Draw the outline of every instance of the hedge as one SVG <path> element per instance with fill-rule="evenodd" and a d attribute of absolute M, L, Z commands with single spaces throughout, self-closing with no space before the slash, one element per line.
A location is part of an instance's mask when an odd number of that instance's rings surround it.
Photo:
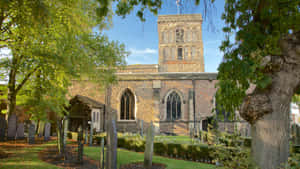
<path fill-rule="evenodd" d="M 181 159 L 185 160 L 198 161 L 202 162 L 211 163 L 213 159 L 212 155 L 215 150 L 216 152 L 216 147 L 212 146 L 204 145 L 196 145 L 182 144 L 168 143 L 158 142 L 154 142 L 154 154 L 157 155 L 173 158 Z M 138 137 L 118 137 L 118 147 L 137 152 L 144 152 L 145 148 L 145 141 L 141 139 Z M 97 136 L 93 136 L 93 143 L 100 144 L 101 144 L 101 141 L 103 137 L 106 142 L 106 136 L 104 135 L 98 136 L 100 135 L 95 135 Z M 74 132 L 70 132 L 69 134 L 68 132 L 68 138 L 75 140 L 77 140 L 78 133 Z M 245 147 L 251 146 L 251 138 L 243 138 L 244 142 Z M 233 152 L 234 147 L 231 147 L 231 144 L 229 140 L 230 139 L 223 140 L 220 142 L 225 142 L 229 147 L 227 148 L 232 149 Z M 226 141 L 229 141 L 229 142 L 226 143 Z"/>

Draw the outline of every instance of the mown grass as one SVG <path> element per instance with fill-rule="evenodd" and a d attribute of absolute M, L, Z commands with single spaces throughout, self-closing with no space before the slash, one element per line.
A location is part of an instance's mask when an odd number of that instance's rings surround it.
<path fill-rule="evenodd" d="M 11 155 L 7 158 L 0 159 L 0 169 L 58 169 L 60 168 L 56 166 L 45 162 L 39 159 L 38 154 L 41 151 L 47 146 L 53 145 L 57 142 L 53 141 L 41 145 L 25 147 L 15 147 L 12 145 L 8 145 L 11 147 L 9 148 L 1 146 L 0 145 L 0 150 Z"/>
<path fill-rule="evenodd" d="M 161 157 L 159 156 L 153 156 L 153 162 L 156 163 L 161 163 L 166 165 L 168 169 L 214 169 L 215 167 L 216 166 L 212 165 L 201 163 L 193 162 L 189 161 L 179 160 Z M 136 162 L 142 162 L 144 159 L 144 155 L 143 153 L 139 153 L 128 151 L 129 150 L 118 149 L 118 155 L 117 157 L 118 167 L 120 167 L 120 165 L 125 164 Z M 85 147 L 84 152 L 84 154 L 91 158 L 95 160 L 99 160 L 100 156 L 100 148 L 98 147 Z"/>
<path fill-rule="evenodd" d="M 44 144 L 25 147 L 17 147 L 19 146 L 14 147 L 13 144 L 9 144 L 9 148 L 6 146 L 0 146 L 0 150 L 11 155 L 7 158 L 0 159 L 0 169 L 58 169 L 60 168 L 52 164 L 47 163 L 40 160 L 38 156 L 39 152 L 48 146 L 55 145 L 57 141 L 52 141 Z M 215 169 L 214 165 L 200 163 L 188 161 L 166 158 L 158 156 L 153 156 L 153 162 L 157 163 L 161 163 L 166 165 L 168 169 Z M 118 166 L 134 162 L 142 162 L 144 158 L 143 153 L 139 153 L 128 151 L 129 150 L 118 149 L 118 155 L 117 160 L 118 162 Z M 84 154 L 94 160 L 99 160 L 100 156 L 100 147 L 84 147 Z"/>

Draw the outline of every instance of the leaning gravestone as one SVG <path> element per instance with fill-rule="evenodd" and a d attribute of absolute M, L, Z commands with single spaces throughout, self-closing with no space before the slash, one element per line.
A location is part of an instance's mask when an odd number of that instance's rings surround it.
<path fill-rule="evenodd" d="M 5 118 L 1 116 L 0 119 L 0 141 L 5 141 L 5 136 L 6 122 Z"/>
<path fill-rule="evenodd" d="M 152 162 L 153 150 L 154 134 L 153 124 L 151 121 L 150 125 L 147 130 L 146 143 L 145 147 L 144 160 L 144 167 L 147 169 L 151 169 L 152 167 Z"/>
<path fill-rule="evenodd" d="M 30 124 L 29 126 L 28 133 L 28 143 L 30 144 L 34 144 L 35 142 L 35 125 L 34 124 Z"/>
<path fill-rule="evenodd" d="M 107 138 L 107 148 L 106 169 L 117 169 L 117 136 L 116 125 L 115 120 L 112 120 L 108 126 L 107 131 L 108 129 Z"/>
<path fill-rule="evenodd" d="M 8 124 L 7 139 L 10 140 L 14 140 L 16 135 L 17 120 L 17 116 L 14 114 L 13 114 L 9 116 L 8 120 Z"/>
<path fill-rule="evenodd" d="M 45 122 L 44 136 L 44 141 L 49 141 L 50 139 L 51 127 L 51 123 L 47 122 L 46 124 Z"/>
<path fill-rule="evenodd" d="M 17 139 L 24 139 L 25 135 L 24 137 L 24 123 L 18 123 L 17 126 L 17 134 L 16 135 Z"/>
<path fill-rule="evenodd" d="M 91 121 L 90 126 L 90 135 L 89 146 L 92 146 L 93 144 L 93 124 Z"/>

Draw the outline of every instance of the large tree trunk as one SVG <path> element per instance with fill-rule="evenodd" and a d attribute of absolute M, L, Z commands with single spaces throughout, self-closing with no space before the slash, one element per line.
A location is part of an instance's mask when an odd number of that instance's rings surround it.
<path fill-rule="evenodd" d="M 289 130 L 290 126 L 289 122 L 290 104 L 292 98 L 294 94 L 300 88 L 300 32 L 282 38 L 280 43 L 283 56 L 272 56 L 266 57 L 270 66 L 267 73 L 272 79 L 272 83 L 264 90 L 256 88 L 253 93 L 249 94 L 245 99 L 242 105 L 240 115 L 251 124 L 252 146 L 252 151 L 253 159 L 260 168 L 265 169 L 276 169 L 285 163 L 286 163 L 289 155 Z"/>
<path fill-rule="evenodd" d="M 263 169 L 275 169 L 282 164 L 286 163 L 289 155 L 289 109 L 290 105 L 288 101 L 284 101 L 284 104 L 281 99 L 276 97 L 272 99 L 272 104 L 273 112 L 265 115 L 254 124 L 252 125 L 251 129 L 252 141 L 253 139 L 252 146 L 252 153 L 254 160 L 258 166 Z"/>

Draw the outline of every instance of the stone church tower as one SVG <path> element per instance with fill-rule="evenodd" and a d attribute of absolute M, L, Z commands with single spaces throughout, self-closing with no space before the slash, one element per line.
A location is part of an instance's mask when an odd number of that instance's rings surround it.
<path fill-rule="evenodd" d="M 202 18 L 201 14 L 192 14 L 188 15 L 162 15 L 158 16 L 158 25 L 159 47 L 159 72 L 204 72 L 203 46 L 202 37 Z"/>

